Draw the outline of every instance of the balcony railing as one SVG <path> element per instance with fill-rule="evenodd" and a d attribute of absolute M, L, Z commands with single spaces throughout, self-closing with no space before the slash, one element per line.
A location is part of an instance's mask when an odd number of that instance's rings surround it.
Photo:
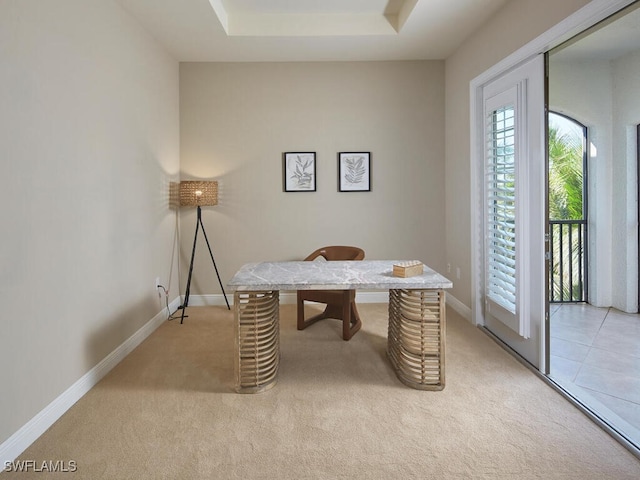
<path fill-rule="evenodd" d="M 586 267 L 587 249 L 587 229 L 586 220 L 551 220 L 549 224 L 550 256 L 550 286 L 549 299 L 551 303 L 574 303 L 587 301 L 587 271 Z"/>

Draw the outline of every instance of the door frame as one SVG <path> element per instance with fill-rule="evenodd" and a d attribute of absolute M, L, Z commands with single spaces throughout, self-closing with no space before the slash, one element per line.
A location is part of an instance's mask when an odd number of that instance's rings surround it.
<path fill-rule="evenodd" d="M 484 274 L 482 241 L 483 215 L 479 207 L 482 203 L 483 187 L 481 175 L 481 167 L 484 156 L 483 147 L 483 86 L 539 54 L 543 54 L 634 2 L 636 0 L 593 0 L 582 8 L 473 79 L 470 83 L 470 180 L 471 244 L 471 282 L 472 286 L 471 297 L 472 323 L 479 326 L 484 326 L 484 317 L 482 283 Z M 547 345 L 545 340 L 548 335 L 542 335 L 540 347 L 540 364 L 537 368 L 543 373 L 547 372 Z M 544 324 L 548 332 L 548 290 L 547 288 L 546 316 Z"/>
<path fill-rule="evenodd" d="M 500 105 L 506 102 L 512 104 L 514 110 L 515 218 L 516 241 L 515 264 L 515 310 L 504 318 L 500 314 L 503 309 L 497 308 L 490 299 L 487 282 L 487 255 L 491 237 L 487 229 L 486 219 L 489 212 L 486 187 L 488 173 L 486 162 L 487 151 L 483 152 L 482 161 L 476 164 L 478 171 L 478 185 L 481 189 L 482 199 L 475 208 L 481 221 L 483 244 L 481 255 L 482 282 L 479 287 L 483 303 L 483 326 L 490 332 L 535 367 L 544 370 L 546 365 L 544 339 L 546 330 L 543 324 L 546 306 L 544 254 L 545 222 L 545 148 L 546 144 L 544 82 L 545 56 L 538 54 L 482 86 L 483 122 L 486 131 L 487 109 L 493 110 L 495 101 Z M 487 143 L 485 131 L 482 146 Z"/>

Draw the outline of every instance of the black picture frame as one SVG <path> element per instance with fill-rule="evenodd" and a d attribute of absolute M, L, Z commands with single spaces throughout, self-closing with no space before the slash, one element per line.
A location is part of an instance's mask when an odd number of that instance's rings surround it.
<path fill-rule="evenodd" d="M 316 152 L 283 152 L 283 192 L 316 192 Z"/>
<path fill-rule="evenodd" d="M 338 192 L 371 192 L 371 152 L 338 152 Z"/>

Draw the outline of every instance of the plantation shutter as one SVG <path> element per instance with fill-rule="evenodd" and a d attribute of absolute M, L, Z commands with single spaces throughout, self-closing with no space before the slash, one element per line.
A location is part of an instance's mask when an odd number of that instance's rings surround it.
<path fill-rule="evenodd" d="M 507 87 L 485 100 L 485 121 L 484 132 L 485 142 L 484 219 L 485 263 L 485 306 L 486 312 L 526 339 L 529 335 L 527 296 L 522 284 L 528 256 L 527 248 L 525 208 L 527 191 L 525 151 L 526 147 L 526 119 L 523 115 L 523 99 L 526 95 L 526 82 Z"/>
<path fill-rule="evenodd" d="M 515 155 L 514 110 L 513 105 L 501 107 L 488 113 L 487 162 L 486 170 L 487 180 L 486 186 L 487 190 L 487 296 L 513 315 L 516 314 L 516 241 L 515 216 Z"/>

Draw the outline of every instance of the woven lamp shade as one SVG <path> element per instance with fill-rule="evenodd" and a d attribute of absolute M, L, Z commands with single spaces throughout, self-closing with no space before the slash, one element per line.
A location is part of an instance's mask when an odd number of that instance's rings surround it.
<path fill-rule="evenodd" d="M 218 181 L 180 181 L 180 206 L 214 206 L 218 204 Z"/>

